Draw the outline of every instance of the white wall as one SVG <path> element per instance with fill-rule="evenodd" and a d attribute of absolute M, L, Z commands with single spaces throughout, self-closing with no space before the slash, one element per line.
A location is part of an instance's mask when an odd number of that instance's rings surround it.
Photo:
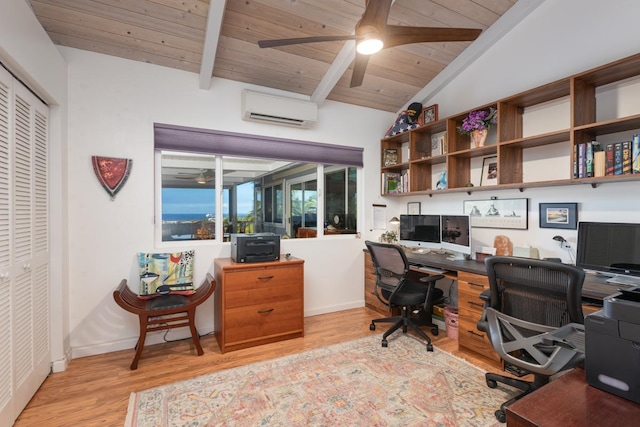
<path fill-rule="evenodd" d="M 113 301 L 111 293 L 123 277 L 134 287 L 138 284 L 135 255 L 140 251 L 195 248 L 195 280 L 200 282 L 208 271 L 213 271 L 213 258 L 229 256 L 229 243 L 198 242 L 178 244 L 154 242 L 154 177 L 153 126 L 155 122 L 356 146 L 365 148 L 365 172 L 361 185 L 368 200 L 379 189 L 364 182 L 378 182 L 378 142 L 393 118 L 393 114 L 328 101 L 320 107 L 318 124 L 312 131 L 240 121 L 240 92 L 246 85 L 214 78 L 211 90 L 198 90 L 198 75 L 167 68 L 61 47 L 69 68 L 69 186 L 70 254 L 69 258 L 71 343 L 74 357 L 132 347 L 137 333 L 137 319 L 119 308 Z M 363 306 L 362 240 L 351 236 L 333 236 L 325 239 L 282 240 L 282 251 L 305 260 L 305 315 Z M 133 158 L 132 172 L 126 184 L 112 202 L 95 178 L 90 161 L 92 155 Z M 213 308 L 210 302 L 198 309 L 198 324 L 201 334 L 213 330 Z M 186 331 L 169 331 L 169 339 L 185 335 Z M 160 332 L 148 342 L 162 339 Z"/>

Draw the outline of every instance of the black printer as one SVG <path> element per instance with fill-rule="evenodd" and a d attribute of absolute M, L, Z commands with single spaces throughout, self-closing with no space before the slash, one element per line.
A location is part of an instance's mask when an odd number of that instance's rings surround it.
<path fill-rule="evenodd" d="M 605 297 L 602 309 L 585 317 L 585 372 L 587 382 L 593 386 L 640 404 L 640 288 L 634 288 Z"/>
<path fill-rule="evenodd" d="M 263 262 L 280 260 L 280 235 L 273 233 L 257 233 L 255 234 L 231 234 L 231 258 L 235 261 L 241 263 Z"/>

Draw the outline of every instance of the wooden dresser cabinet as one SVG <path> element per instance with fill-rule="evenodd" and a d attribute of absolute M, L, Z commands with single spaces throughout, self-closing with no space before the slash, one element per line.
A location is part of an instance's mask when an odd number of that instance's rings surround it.
<path fill-rule="evenodd" d="M 215 275 L 218 287 L 214 295 L 214 307 L 215 335 L 222 353 L 229 351 L 282 340 L 304 336 L 304 260 L 294 258 L 286 259 L 283 255 L 279 261 L 256 263 L 237 263 L 229 258 L 219 258 L 214 261 Z"/>
<path fill-rule="evenodd" d="M 458 332 L 459 346 L 483 355 L 493 360 L 500 361 L 500 357 L 494 350 L 486 334 L 478 330 L 476 325 L 478 320 L 482 317 L 484 302 L 478 297 L 482 292 L 489 288 L 488 276 L 458 271 Z"/>

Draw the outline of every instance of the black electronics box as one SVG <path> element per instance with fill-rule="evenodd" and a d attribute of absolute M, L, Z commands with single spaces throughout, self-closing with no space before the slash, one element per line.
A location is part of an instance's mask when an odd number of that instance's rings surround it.
<path fill-rule="evenodd" d="M 585 368 L 586 380 L 590 385 L 640 404 L 640 344 L 640 292 L 636 291 L 617 293 L 604 298 L 602 309 L 585 317 Z"/>
<path fill-rule="evenodd" d="M 246 263 L 276 261 L 280 259 L 280 235 L 273 233 L 259 233 L 255 234 L 231 234 L 231 258 L 235 261 L 241 263 Z"/>

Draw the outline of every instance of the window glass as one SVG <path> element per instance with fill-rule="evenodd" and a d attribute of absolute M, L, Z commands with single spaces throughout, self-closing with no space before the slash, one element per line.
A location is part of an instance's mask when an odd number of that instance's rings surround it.
<path fill-rule="evenodd" d="M 215 235 L 216 192 L 215 187 L 215 156 L 203 156 L 171 153 L 162 156 L 162 186 L 161 191 L 162 205 L 161 209 L 162 223 L 162 241 L 190 240 L 199 239 L 214 239 Z"/>
<path fill-rule="evenodd" d="M 317 233 L 317 182 L 315 173 L 312 178 L 307 177 L 294 183 L 290 184 L 288 191 L 290 211 L 290 226 L 288 230 L 288 235 L 292 237 L 303 238 L 316 237 Z"/>
<path fill-rule="evenodd" d="M 324 230 L 326 235 L 355 233 L 357 208 L 355 167 L 319 167 L 315 164 L 289 162 L 227 156 L 199 155 L 188 153 L 163 152 L 158 154 L 162 184 L 158 197 L 162 222 L 162 241 L 207 240 L 230 241 L 230 233 L 248 233 L 271 232 L 292 238 L 301 237 L 315 237 Z M 324 213 L 318 211 L 319 182 L 325 186 Z M 320 182 L 317 178 L 319 170 L 325 177 Z M 222 197 L 217 196 L 218 191 L 222 191 Z"/>
<path fill-rule="evenodd" d="M 355 234 L 357 230 L 357 172 L 355 167 L 327 167 L 325 174 L 325 234 Z"/>

